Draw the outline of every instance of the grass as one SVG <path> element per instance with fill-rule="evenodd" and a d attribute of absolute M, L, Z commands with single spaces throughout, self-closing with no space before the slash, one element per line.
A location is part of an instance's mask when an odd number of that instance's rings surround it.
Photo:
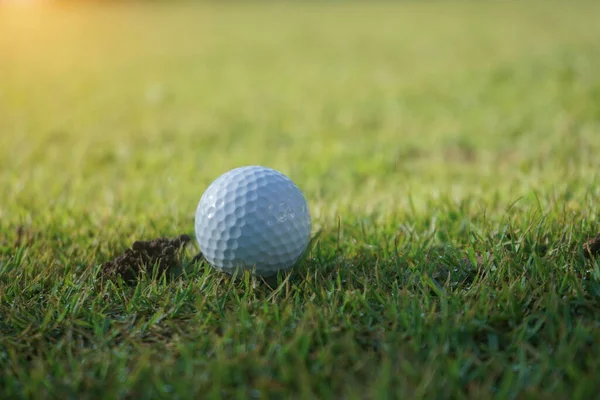
<path fill-rule="evenodd" d="M 600 230 L 600 90 L 599 5 L 592 3 L 430 2 L 391 4 L 260 4 L 227 6 L 183 4 L 75 5 L 0 8 L 0 398 L 550 398 L 589 399 L 600 391 L 597 375 L 600 364 L 600 261 L 584 259 L 580 244 Z M 236 281 L 200 263 L 190 263 L 194 249 L 188 250 L 183 277 L 145 276 L 134 286 L 103 279 L 99 266 L 137 240 L 193 232 L 194 209 L 205 187 L 222 172 L 245 163 L 267 165 L 286 173 L 305 191 L 318 235 L 306 260 L 271 286 L 247 275 Z"/>

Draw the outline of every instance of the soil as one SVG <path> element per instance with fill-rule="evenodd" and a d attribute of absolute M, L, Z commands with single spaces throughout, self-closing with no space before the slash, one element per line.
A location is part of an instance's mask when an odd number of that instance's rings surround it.
<path fill-rule="evenodd" d="M 190 236 L 184 234 L 173 239 L 165 238 L 159 238 L 149 241 L 137 241 L 122 254 L 110 261 L 103 263 L 102 270 L 105 276 L 112 279 L 121 276 L 124 281 L 133 281 L 150 268 L 156 267 L 159 277 L 162 273 L 181 267 L 180 255 L 185 247 L 191 240 Z M 201 255 L 197 255 L 194 260 L 201 258 Z"/>
<path fill-rule="evenodd" d="M 588 241 L 583 245 L 584 255 L 589 258 L 600 255 L 600 235 L 599 235 L 595 237 L 595 238 Z"/>

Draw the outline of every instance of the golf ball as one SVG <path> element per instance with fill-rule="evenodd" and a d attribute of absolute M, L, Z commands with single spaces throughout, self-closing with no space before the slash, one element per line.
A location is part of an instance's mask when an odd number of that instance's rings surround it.
<path fill-rule="evenodd" d="M 222 175 L 213 182 L 202 195 L 196 211 L 195 222 L 195 230 L 198 243 L 205 258 L 214 268 L 228 273 L 248 269 L 261 276 L 275 275 L 277 271 L 291 268 L 298 260 L 309 244 L 311 228 L 311 218 L 305 198 L 299 188 L 287 177 L 281 173 L 269 168 L 258 166 L 247 166 L 234 169 Z"/>

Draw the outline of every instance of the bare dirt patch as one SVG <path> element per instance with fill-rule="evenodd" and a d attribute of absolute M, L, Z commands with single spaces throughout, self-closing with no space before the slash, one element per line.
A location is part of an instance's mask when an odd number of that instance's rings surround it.
<path fill-rule="evenodd" d="M 159 238 L 149 241 L 137 241 L 122 254 L 110 261 L 103 263 L 102 270 L 105 276 L 111 279 L 121 276 L 124 281 L 133 281 L 143 273 L 155 267 L 158 275 L 181 266 L 181 254 L 186 245 L 192 240 L 189 235 L 184 234 L 172 239 L 166 238 Z M 202 256 L 198 255 L 194 260 Z"/>
<path fill-rule="evenodd" d="M 588 258 L 594 257 L 600 255 L 600 235 L 599 235 L 594 238 L 589 240 L 583 245 L 584 255 Z"/>

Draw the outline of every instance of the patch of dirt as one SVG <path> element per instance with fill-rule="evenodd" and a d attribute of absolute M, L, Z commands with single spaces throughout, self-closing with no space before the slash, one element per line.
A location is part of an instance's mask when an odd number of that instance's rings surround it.
<path fill-rule="evenodd" d="M 190 236 L 184 234 L 173 239 L 165 238 L 159 238 L 149 241 L 137 241 L 122 254 L 118 256 L 111 261 L 105 262 L 102 267 L 103 274 L 109 278 L 113 279 L 119 276 L 126 281 L 134 281 L 143 272 L 148 268 L 156 267 L 159 275 L 166 271 L 177 268 L 181 266 L 180 255 L 182 251 L 191 240 Z M 197 255 L 194 260 L 198 259 L 202 255 Z"/>
<path fill-rule="evenodd" d="M 600 255 L 600 235 L 599 235 L 594 238 L 586 242 L 583 246 L 584 253 L 585 257 L 589 258 Z"/>

